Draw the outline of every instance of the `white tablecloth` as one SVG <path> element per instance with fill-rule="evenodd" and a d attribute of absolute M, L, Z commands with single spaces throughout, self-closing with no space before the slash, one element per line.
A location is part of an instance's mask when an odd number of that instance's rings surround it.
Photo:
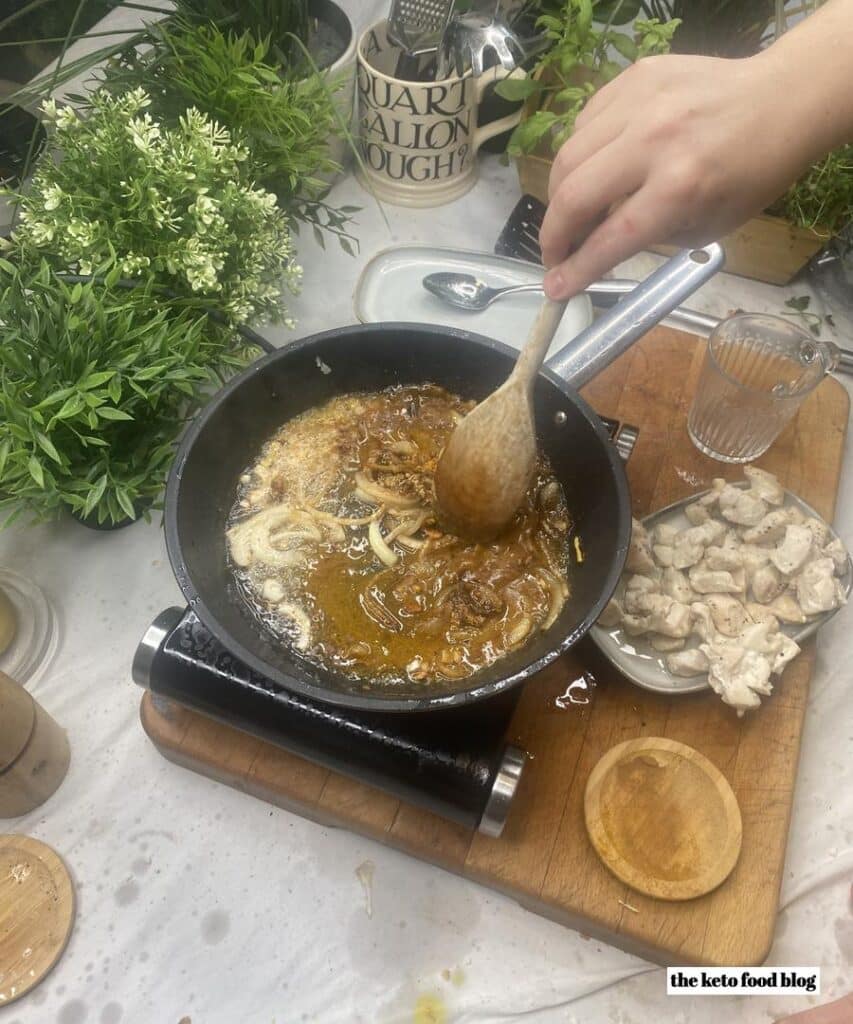
<path fill-rule="evenodd" d="M 129 679 L 132 652 L 156 612 L 179 601 L 158 522 L 102 535 L 67 521 L 0 534 L 0 564 L 29 576 L 43 587 L 60 613 L 62 640 L 53 668 L 31 688 L 34 695 L 69 732 L 73 762 L 63 786 L 41 809 L 2 828 L 33 835 L 56 847 L 70 867 L 79 896 L 77 920 L 67 952 L 48 979 L 28 997 L 0 1012 L 0 1024 L 176 1024 L 187 1016 L 195 1024 L 286 1024 L 303 1021 L 379 1024 L 413 1022 L 419 998 L 432 995 L 445 1009 L 447 1024 L 512 1021 L 635 1024 L 660 1020 L 706 1024 L 723 1020 L 759 1024 L 842 994 L 850 985 L 853 927 L 849 900 L 853 861 L 853 778 L 849 704 L 853 636 L 849 611 L 823 630 L 805 728 L 777 933 L 768 964 L 821 966 L 824 986 L 821 997 L 666 998 L 664 970 L 537 917 L 500 895 L 346 832 L 328 830 L 186 771 L 160 758 L 137 721 L 140 692 Z M 276 342 L 353 321 L 351 295 L 360 270 L 374 251 L 410 240 L 490 250 L 519 193 L 515 172 L 488 158 L 474 192 L 452 205 L 423 212 L 386 208 L 387 227 L 373 203 L 350 178 L 336 187 L 332 201 L 359 203 L 360 257 L 351 260 L 332 245 L 323 254 L 306 235 L 299 246 L 306 279 L 302 296 L 292 304 L 299 322 L 296 332 L 273 331 Z M 733 307 L 779 312 L 787 295 L 804 293 L 803 285 L 779 290 L 722 274 L 690 302 L 720 316 Z M 853 478 L 847 452 L 836 524 L 848 545 L 853 544 Z M 371 917 L 355 870 L 368 859 L 375 865 Z M 385 5 L 352 1 L 345 5 L 363 25 Z M 618 270 L 621 276 L 642 276 L 657 260 L 643 255 Z"/>

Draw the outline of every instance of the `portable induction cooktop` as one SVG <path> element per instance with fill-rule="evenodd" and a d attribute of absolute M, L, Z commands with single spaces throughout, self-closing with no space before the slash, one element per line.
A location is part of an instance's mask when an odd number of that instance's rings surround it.
<path fill-rule="evenodd" d="M 163 710 L 172 702 L 276 745 L 308 761 L 369 784 L 404 801 L 491 836 L 500 835 L 521 778 L 527 753 L 506 740 L 506 731 L 522 690 L 518 687 L 477 703 L 441 710 L 417 713 L 366 711 L 315 700 L 287 689 L 244 664 L 214 637 L 192 608 L 172 607 L 157 616 L 137 648 L 132 667 L 133 681 L 151 692 L 155 705 Z M 601 418 L 622 459 L 627 459 L 637 441 L 638 429 L 611 419 Z"/>

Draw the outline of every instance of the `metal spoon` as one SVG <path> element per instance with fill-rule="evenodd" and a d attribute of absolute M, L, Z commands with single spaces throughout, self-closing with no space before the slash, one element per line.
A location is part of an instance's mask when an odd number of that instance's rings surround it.
<path fill-rule="evenodd" d="M 422 283 L 425 288 L 440 299 L 454 306 L 471 311 L 481 311 L 487 308 L 498 299 L 506 295 L 525 293 L 543 293 L 542 283 L 536 283 L 498 288 L 490 287 L 480 280 L 469 274 L 450 272 L 439 272 L 424 276 Z"/>

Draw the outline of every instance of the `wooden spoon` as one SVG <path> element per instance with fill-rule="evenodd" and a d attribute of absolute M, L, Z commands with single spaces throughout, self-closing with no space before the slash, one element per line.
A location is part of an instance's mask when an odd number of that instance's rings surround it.
<path fill-rule="evenodd" d="M 458 424 L 440 458 L 435 475 L 437 510 L 443 525 L 452 532 L 475 540 L 490 540 L 507 526 L 521 504 L 532 478 L 537 457 L 533 403 L 533 391 L 536 378 L 567 304 L 546 299 L 542 305 L 511 375 L 495 392 L 478 405 Z"/>

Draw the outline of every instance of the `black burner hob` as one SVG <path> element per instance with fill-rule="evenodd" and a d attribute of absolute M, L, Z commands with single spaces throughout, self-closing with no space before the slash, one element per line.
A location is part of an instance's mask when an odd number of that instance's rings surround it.
<path fill-rule="evenodd" d="M 169 608 L 157 617 L 138 647 L 133 665 L 133 680 L 152 692 L 275 744 L 299 756 L 372 785 L 403 800 L 490 835 L 500 835 L 527 755 L 505 741 L 505 734 L 520 693 L 518 689 L 472 705 L 420 714 L 369 712 L 311 700 L 279 686 L 232 656 L 213 636 L 191 609 Z"/>

